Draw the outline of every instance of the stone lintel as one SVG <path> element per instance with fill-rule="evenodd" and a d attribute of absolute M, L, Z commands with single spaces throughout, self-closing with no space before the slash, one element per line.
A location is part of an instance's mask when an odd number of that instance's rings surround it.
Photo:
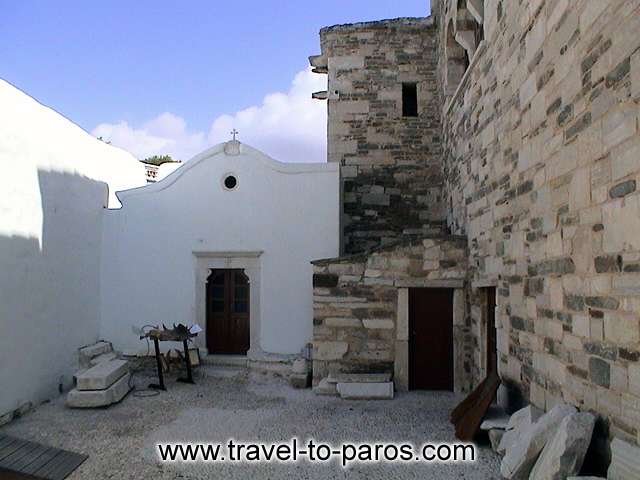
<path fill-rule="evenodd" d="M 465 283 L 465 279 L 430 279 L 410 278 L 405 279 L 399 279 L 394 282 L 395 287 L 410 288 L 463 288 Z"/>

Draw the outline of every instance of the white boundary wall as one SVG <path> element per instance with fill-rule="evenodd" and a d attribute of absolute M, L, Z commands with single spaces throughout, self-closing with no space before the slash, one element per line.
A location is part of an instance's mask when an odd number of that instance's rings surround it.
<path fill-rule="evenodd" d="M 56 395 L 60 384 L 66 387 L 70 385 L 77 358 L 77 348 L 97 340 L 99 329 L 99 276 L 103 213 L 109 198 L 107 186 L 113 191 L 145 184 L 144 167 L 131 154 L 99 141 L 65 118 L 4 81 L 0 80 L 0 261 L 0 421 L 7 419 L 6 415 L 27 402 L 35 403 Z M 116 196 L 111 194 L 111 205 L 117 205 Z"/>

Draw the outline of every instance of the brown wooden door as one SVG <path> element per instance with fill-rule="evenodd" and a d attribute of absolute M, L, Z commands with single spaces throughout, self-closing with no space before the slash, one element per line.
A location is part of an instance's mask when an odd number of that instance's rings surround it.
<path fill-rule="evenodd" d="M 417 288 L 409 290 L 409 389 L 440 390 L 453 390 L 453 291 L 449 289 L 438 289 Z"/>
<path fill-rule="evenodd" d="M 250 290 L 248 278 L 242 269 L 214 269 L 207 280 L 206 308 L 207 316 L 207 350 L 213 354 L 246 354 L 249 348 L 249 336 L 250 314 L 249 304 Z"/>
<path fill-rule="evenodd" d="M 496 287 L 490 287 L 486 289 L 487 301 L 487 330 L 486 355 L 487 375 L 493 373 L 497 373 L 497 350 L 496 327 L 495 320 L 496 298 Z"/>

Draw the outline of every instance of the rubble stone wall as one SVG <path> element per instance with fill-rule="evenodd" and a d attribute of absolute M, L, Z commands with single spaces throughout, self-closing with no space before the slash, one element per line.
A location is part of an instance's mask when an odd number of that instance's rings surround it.
<path fill-rule="evenodd" d="M 321 30 L 322 62 L 319 72 L 328 72 L 328 161 L 341 164 L 343 253 L 350 254 L 360 252 L 408 235 L 423 236 L 434 232 L 432 224 L 444 221 L 444 214 L 441 205 L 441 140 L 440 103 L 437 75 L 437 32 L 431 20 L 411 18 L 328 27 Z M 402 82 L 417 83 L 418 117 L 402 117 Z"/>
<path fill-rule="evenodd" d="M 471 285 L 493 284 L 498 287 L 498 342 L 500 375 L 518 387 L 525 399 L 546 410 L 563 400 L 608 418 L 609 434 L 640 443 L 640 130 L 640 4 L 635 0 L 582 1 L 574 0 L 483 1 L 484 40 L 469 59 L 470 66 L 456 89 L 450 85 L 461 57 L 452 40 L 469 38 L 448 30 L 465 28 L 456 16 L 457 1 L 436 1 L 440 31 L 440 78 L 443 92 L 444 166 L 447 223 L 452 233 L 468 237 Z M 479 323 L 478 290 L 470 291 L 472 324 Z M 478 362 L 472 362 L 474 384 L 481 379 Z M 466 0 L 471 7 L 483 2 Z"/>
<path fill-rule="evenodd" d="M 456 237 L 434 237 L 410 243 L 380 248 L 372 252 L 314 262 L 314 319 L 313 342 L 313 379 L 314 385 L 332 373 L 392 373 L 397 359 L 397 341 L 407 341 L 397 336 L 398 289 L 417 287 L 446 287 L 462 289 L 466 275 L 466 260 L 465 239 Z M 458 339 L 460 347 L 454 354 L 458 355 L 461 373 L 456 380 L 459 390 L 468 390 L 472 380 L 467 373 L 471 371 L 472 350 L 464 341 L 469 335 L 463 300 L 462 313 L 454 327 L 454 337 Z"/>

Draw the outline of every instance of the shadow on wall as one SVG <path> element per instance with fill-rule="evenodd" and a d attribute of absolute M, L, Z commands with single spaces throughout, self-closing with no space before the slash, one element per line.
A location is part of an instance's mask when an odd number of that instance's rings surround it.
<path fill-rule="evenodd" d="M 36 403 L 57 395 L 60 389 L 71 385 L 76 362 L 78 348 L 97 340 L 99 325 L 99 274 L 103 210 L 107 203 L 108 185 L 79 175 L 39 170 L 38 177 L 43 223 L 41 243 L 36 237 L 0 236 L 0 386 L 0 417 L 29 402 Z M 40 214 L 26 209 L 20 215 Z M 21 209 L 21 205 L 9 204 L 9 208 Z M 37 194 L 26 189 L 26 194 Z"/>

